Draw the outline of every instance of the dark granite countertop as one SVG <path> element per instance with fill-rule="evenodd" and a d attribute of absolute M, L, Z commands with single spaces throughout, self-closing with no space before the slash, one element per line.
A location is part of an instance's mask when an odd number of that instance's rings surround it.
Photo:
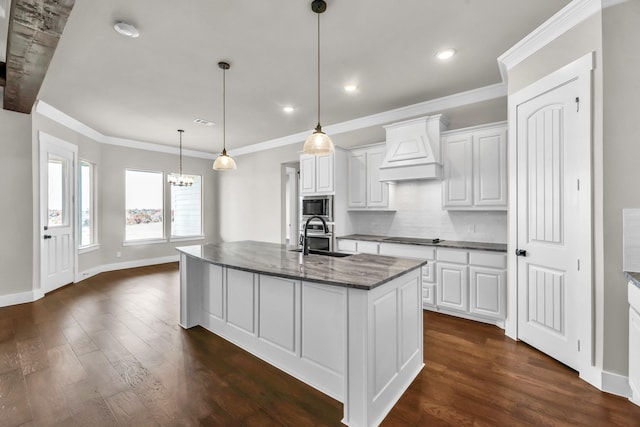
<path fill-rule="evenodd" d="M 640 288 L 640 272 L 631 272 L 625 271 L 624 273 L 627 278 L 636 286 Z"/>
<path fill-rule="evenodd" d="M 344 236 L 337 237 L 337 239 L 344 239 L 355 240 L 372 241 L 390 243 L 397 243 L 430 246 L 445 248 L 491 251 L 498 252 L 507 252 L 507 244 L 495 243 L 472 242 L 466 241 L 441 240 L 436 243 L 432 242 L 431 239 L 421 239 L 411 238 L 393 237 L 373 235 L 353 234 Z"/>
<path fill-rule="evenodd" d="M 342 258 L 311 254 L 303 257 L 301 253 L 288 250 L 285 245 L 253 241 L 240 241 L 180 247 L 176 249 L 189 256 L 201 259 L 210 263 L 244 271 L 347 287 L 369 290 L 381 285 L 409 271 L 425 265 L 426 261 L 404 258 L 362 254 L 355 254 Z"/>

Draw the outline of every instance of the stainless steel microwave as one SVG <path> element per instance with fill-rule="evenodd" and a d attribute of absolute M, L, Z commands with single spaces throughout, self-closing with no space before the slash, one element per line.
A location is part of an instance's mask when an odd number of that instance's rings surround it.
<path fill-rule="evenodd" d="M 307 196 L 302 198 L 302 207 L 301 207 L 303 219 L 313 216 L 317 216 L 321 217 L 327 221 L 333 221 L 333 196 Z"/>

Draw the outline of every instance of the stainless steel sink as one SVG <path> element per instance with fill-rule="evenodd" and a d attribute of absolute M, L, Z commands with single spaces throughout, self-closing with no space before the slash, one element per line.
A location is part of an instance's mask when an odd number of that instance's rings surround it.
<path fill-rule="evenodd" d="M 333 252 L 329 251 L 319 250 L 310 249 L 309 252 L 310 254 L 327 256 L 332 257 L 336 257 L 340 258 L 347 257 L 352 255 L 354 255 L 349 253 Z M 300 253 L 303 249 L 292 249 L 291 251 Z"/>

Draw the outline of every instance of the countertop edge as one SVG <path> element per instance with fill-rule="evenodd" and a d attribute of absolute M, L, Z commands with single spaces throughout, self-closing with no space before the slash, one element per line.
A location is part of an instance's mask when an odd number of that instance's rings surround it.
<path fill-rule="evenodd" d="M 634 272 L 624 271 L 624 274 L 627 279 L 637 287 L 640 288 L 640 272 Z"/>
<path fill-rule="evenodd" d="M 337 236 L 336 240 L 356 240 L 369 241 L 383 243 L 401 244 L 408 245 L 437 247 L 455 249 L 478 250 L 492 252 L 507 253 L 508 249 L 507 244 L 499 243 L 475 242 L 448 240 L 443 240 L 437 243 L 404 242 L 400 240 L 396 241 L 392 240 L 387 240 L 389 236 L 365 235 L 351 234 L 353 235 Z M 502 245 L 505 247 L 486 247 L 483 245 Z"/>
<path fill-rule="evenodd" d="M 212 264 L 237 270 L 266 275 L 274 277 L 279 277 L 308 282 L 355 289 L 370 291 L 403 275 L 411 271 L 421 268 L 429 262 L 426 260 L 420 261 L 411 259 L 416 262 L 416 266 L 388 277 L 368 286 L 344 282 L 340 282 L 323 279 L 317 279 L 281 272 L 277 272 L 267 271 L 256 268 L 234 265 L 201 257 L 193 254 L 187 251 L 188 246 L 183 247 L 176 247 L 176 250 L 188 257 L 192 258 Z M 401 257 L 388 257 L 391 258 L 403 258 Z M 189 245 L 192 246 L 201 246 L 199 245 Z"/>

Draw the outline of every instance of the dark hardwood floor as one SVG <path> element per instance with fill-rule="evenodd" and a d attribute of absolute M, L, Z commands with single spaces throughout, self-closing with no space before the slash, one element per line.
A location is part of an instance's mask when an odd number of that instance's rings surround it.
<path fill-rule="evenodd" d="M 194 425 L 219 426 L 338 426 L 342 417 L 342 405 L 201 328 L 185 331 L 178 326 L 179 298 L 177 263 L 105 273 L 59 290 L 34 303 L 0 308 L 0 426 L 189 426 Z M 526 345 L 510 340 L 496 327 L 438 314 L 424 312 L 425 367 L 382 424 L 389 426 L 640 426 L 640 408 L 625 399 L 600 392 L 578 378 L 576 373 Z"/>

